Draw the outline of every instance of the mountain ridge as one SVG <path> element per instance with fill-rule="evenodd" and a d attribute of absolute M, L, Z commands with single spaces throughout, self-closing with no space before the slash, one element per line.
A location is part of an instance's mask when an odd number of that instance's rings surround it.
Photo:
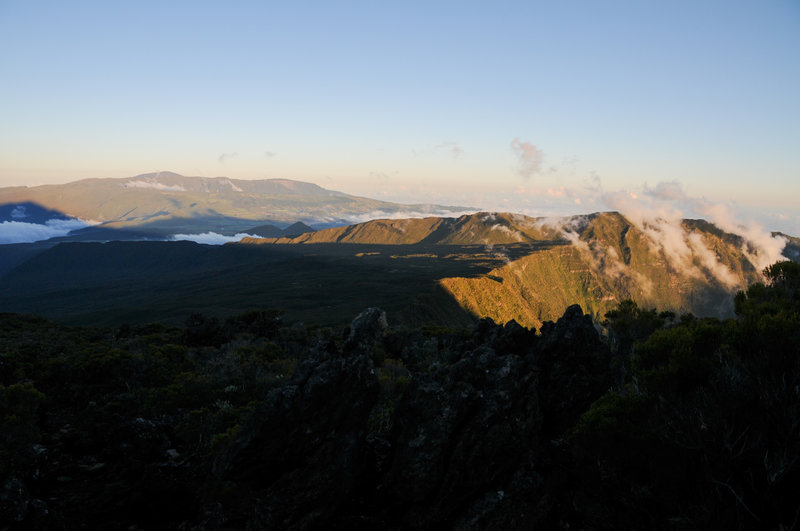
<path fill-rule="evenodd" d="M 223 177 L 188 177 L 172 172 L 153 172 L 125 178 L 85 179 L 63 184 L 53 184 L 30 187 L 14 187 L 0 188 L 0 205 L 11 205 L 27 202 L 77 218 L 95 223 L 104 228 L 144 231 L 160 236 L 182 233 L 214 232 L 233 234 L 263 223 L 291 224 L 298 221 L 319 226 L 343 225 L 365 217 L 377 217 L 413 211 L 425 214 L 439 214 L 471 210 L 467 207 L 418 204 L 408 205 L 377 200 L 325 189 L 313 183 L 283 179 L 242 180 Z"/>
<path fill-rule="evenodd" d="M 676 229 L 679 239 L 658 241 L 647 227 L 641 228 L 617 212 L 604 212 L 558 219 L 534 218 L 518 214 L 481 212 L 456 218 L 432 218 L 401 220 L 374 220 L 351 226 L 326 229 L 292 238 L 245 238 L 233 245 L 295 244 L 308 245 L 327 243 L 382 245 L 482 245 L 496 253 L 506 253 L 508 245 L 520 248 L 537 243 L 548 243 L 547 248 L 534 248 L 507 259 L 506 263 L 476 277 L 442 277 L 438 282 L 461 306 L 477 317 L 488 317 L 501 324 L 513 320 L 524 326 L 538 328 L 544 321 L 556 319 L 569 305 L 577 303 L 597 319 L 624 299 L 631 299 L 642 305 L 658 307 L 681 313 L 689 312 L 718 317 L 732 316 L 731 294 L 761 279 L 761 272 L 753 262 L 758 253 L 743 236 L 727 232 L 705 220 L 685 219 Z M 784 257 L 797 260 L 792 241 L 785 237 Z"/>

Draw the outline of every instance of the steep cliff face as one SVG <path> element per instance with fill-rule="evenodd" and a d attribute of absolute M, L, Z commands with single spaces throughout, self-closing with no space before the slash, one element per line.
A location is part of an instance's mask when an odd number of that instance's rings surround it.
<path fill-rule="evenodd" d="M 615 213 L 604 213 L 581 219 L 577 218 L 560 226 L 561 234 L 569 244 L 543 249 L 508 263 L 479 278 L 444 278 L 439 282 L 463 307 L 479 317 L 489 317 L 498 322 L 513 320 L 528 327 L 539 327 L 543 321 L 556 319 L 570 304 L 578 303 L 590 314 L 600 317 L 622 300 L 632 299 L 641 305 L 679 312 L 691 312 L 701 315 L 724 317 L 732 315 L 731 294 L 760 279 L 760 275 L 747 256 L 745 242 L 737 236 L 723 232 L 709 224 L 697 221 L 684 221 L 679 232 L 670 235 L 674 241 L 660 241 Z"/>

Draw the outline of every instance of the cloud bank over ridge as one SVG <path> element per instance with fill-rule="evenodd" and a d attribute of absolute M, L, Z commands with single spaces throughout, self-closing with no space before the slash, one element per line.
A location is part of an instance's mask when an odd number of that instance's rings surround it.
<path fill-rule="evenodd" d="M 32 223 L 16 221 L 5 221 L 0 223 L 0 244 L 24 243 L 28 243 L 45 240 L 56 237 L 65 236 L 74 230 L 82 229 L 92 224 L 79 219 L 52 219 L 43 224 Z"/>

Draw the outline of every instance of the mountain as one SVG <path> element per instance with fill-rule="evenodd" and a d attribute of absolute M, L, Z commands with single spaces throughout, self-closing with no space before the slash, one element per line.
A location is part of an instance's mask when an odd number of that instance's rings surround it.
<path fill-rule="evenodd" d="M 678 226 L 668 226 L 670 239 L 659 240 L 648 227 L 639 228 L 617 212 L 607 212 L 553 220 L 502 213 L 480 213 L 453 218 L 435 218 L 400 220 L 375 220 L 356 225 L 327 229 L 293 238 L 243 239 L 241 244 L 308 244 L 321 243 L 433 245 L 485 245 L 506 258 L 504 264 L 481 275 L 441 278 L 439 283 L 461 306 L 477 317 L 489 317 L 501 324 L 513 320 L 527 327 L 540 327 L 544 321 L 556 319 L 572 304 L 579 304 L 598 319 L 624 299 L 632 299 L 641 305 L 680 313 L 691 312 L 701 315 L 723 317 L 732 316 L 731 294 L 760 279 L 760 270 L 746 240 L 702 220 L 685 220 Z M 784 252 L 787 258 L 797 259 L 796 243 L 786 237 Z M 537 242 L 546 246 L 534 247 Z"/>
<path fill-rule="evenodd" d="M 56 210 L 51 210 L 43 207 L 33 202 L 28 201 L 24 202 L 7 204 L 0 204 L 0 223 L 9 222 L 39 224 L 43 224 L 54 221 L 66 221 L 71 218 Z"/>
<path fill-rule="evenodd" d="M 301 222 L 297 222 L 283 229 L 281 229 L 271 224 L 267 224 L 254 227 L 248 229 L 244 232 L 248 234 L 258 236 L 264 238 L 281 238 L 285 237 L 292 238 L 307 233 L 313 232 L 317 230 Z"/>
<path fill-rule="evenodd" d="M 98 228 L 137 231 L 157 236 L 210 232 L 234 234 L 264 222 L 286 224 L 300 221 L 328 226 L 349 223 L 356 219 L 385 216 L 409 211 L 439 215 L 468 209 L 464 207 L 451 207 L 435 205 L 404 205 L 360 197 L 325 189 L 315 184 L 284 179 L 242 180 L 225 178 L 187 177 L 172 172 L 158 172 L 120 179 L 88 179 L 65 184 L 30 187 L 0 188 L 0 205 L 12 212 L 19 205 L 33 203 L 67 216 L 100 223 L 97 227 L 86 229 L 85 235 Z"/>
<path fill-rule="evenodd" d="M 768 241 L 754 242 L 702 220 L 682 220 L 659 226 L 636 224 L 615 211 L 556 219 L 535 218 L 514 214 L 484 212 L 455 218 L 384 219 L 281 238 L 248 238 L 221 247 L 175 242 L 64 243 L 34 251 L 14 247 L 6 254 L 15 266 L 0 272 L 0 311 L 37 313 L 75 323 L 114 323 L 157 319 L 179 324 L 191 313 L 204 312 L 222 317 L 253 308 L 281 308 L 289 319 L 331 325 L 344 324 L 335 320 L 371 305 L 383 306 L 393 323 L 414 325 L 429 322 L 458 326 L 477 318 L 489 317 L 502 324 L 512 320 L 537 329 L 576 303 L 598 320 L 621 301 L 631 298 L 641 306 L 724 318 L 732 315 L 731 294 L 761 279 L 761 269 L 784 256 L 796 259 L 796 243 L 787 237 L 766 235 Z"/>
<path fill-rule="evenodd" d="M 313 227 L 301 222 L 297 222 L 283 229 L 283 231 L 286 237 L 296 237 L 300 235 L 316 231 Z"/>
<path fill-rule="evenodd" d="M 428 244 L 433 245 L 493 245 L 523 243 L 528 243 L 558 238 L 559 234 L 556 229 L 538 223 L 536 219 L 517 214 L 483 213 L 464 215 L 457 218 L 431 217 L 419 219 L 379 219 L 353 225 L 331 228 L 305 234 L 292 238 L 244 238 L 241 242 L 250 244 L 281 243 L 303 244 L 324 243 L 376 244 L 403 245 Z"/>

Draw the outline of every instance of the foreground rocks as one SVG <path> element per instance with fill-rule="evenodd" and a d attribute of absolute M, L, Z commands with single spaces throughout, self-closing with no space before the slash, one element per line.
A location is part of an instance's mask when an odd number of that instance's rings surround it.
<path fill-rule="evenodd" d="M 735 297 L 738 319 L 724 321 L 658 313 L 626 301 L 607 315 L 604 332 L 575 305 L 536 332 L 510 322 L 503 327 L 484 319 L 468 330 L 391 328 L 380 308 L 365 309 L 344 331 L 281 322 L 279 311 L 255 311 L 225 320 L 194 315 L 183 329 L 153 325 L 107 329 L 63 327 L 35 317 L 0 314 L 0 530 L 13 529 L 658 529 L 794 529 L 800 519 L 800 266 L 783 262 L 765 270 L 771 285 L 755 284 Z"/>
<path fill-rule="evenodd" d="M 606 389 L 608 383 L 595 371 L 609 364 L 610 355 L 589 319 L 575 306 L 540 337 L 512 322 L 504 327 L 482 321 L 471 336 L 443 340 L 410 335 L 391 346 L 401 357 L 377 362 L 375 354 L 386 317 L 371 309 L 357 317 L 341 350 L 332 345 L 321 346 L 301 364 L 289 384 L 274 390 L 215 461 L 214 472 L 220 479 L 236 484 L 251 500 L 253 513 L 236 524 L 286 529 L 340 528 L 486 529 L 527 528 L 547 521 L 552 497 L 548 491 L 553 462 L 552 429 L 573 423 L 577 414 Z M 423 370 L 412 372 L 404 368 L 403 357 Z M 563 385 L 557 398 L 543 397 L 542 391 L 552 391 Z M 559 416 L 548 423 L 546 415 Z"/>

